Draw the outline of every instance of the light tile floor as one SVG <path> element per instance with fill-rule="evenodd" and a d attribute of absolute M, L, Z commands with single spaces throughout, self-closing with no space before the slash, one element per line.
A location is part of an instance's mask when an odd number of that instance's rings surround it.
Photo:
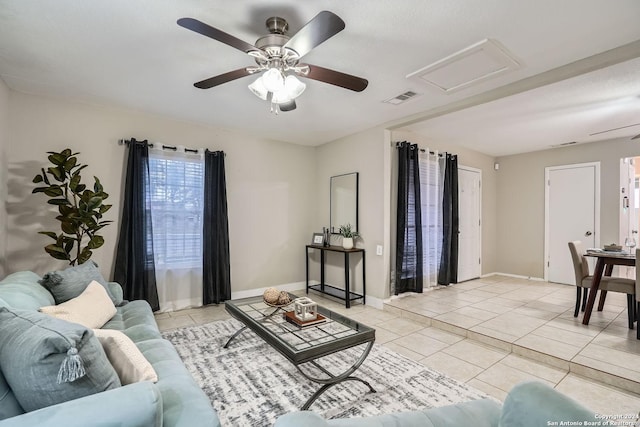
<path fill-rule="evenodd" d="M 575 287 L 499 276 L 492 276 L 387 301 L 383 311 L 358 304 L 347 310 L 342 302 L 312 292 L 313 299 L 333 310 L 376 328 L 376 342 L 423 364 L 459 380 L 502 400 L 514 385 L 526 379 L 534 379 L 548 383 L 595 411 L 604 414 L 637 414 L 640 409 L 640 341 L 636 340 L 635 333 L 627 328 L 625 295 L 609 293 L 603 312 L 594 312 L 588 326 L 581 325 L 581 316 L 573 319 L 573 306 L 575 302 Z M 159 314 L 155 317 L 161 330 L 199 324 L 230 318 L 222 305 Z"/>

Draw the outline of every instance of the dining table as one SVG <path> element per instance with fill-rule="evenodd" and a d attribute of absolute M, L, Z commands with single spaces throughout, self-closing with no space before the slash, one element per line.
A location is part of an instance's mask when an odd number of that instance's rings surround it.
<path fill-rule="evenodd" d="M 584 314 L 582 324 L 588 325 L 595 302 L 597 292 L 603 275 L 610 276 L 615 265 L 624 266 L 635 267 L 636 261 L 636 256 L 635 251 L 628 252 L 624 251 L 588 250 L 584 255 L 588 257 L 592 257 L 597 259 L 593 276 L 593 281 L 589 293 L 587 303 Z M 599 303 L 598 310 L 602 310 L 605 299 L 606 291 L 602 291 Z"/>

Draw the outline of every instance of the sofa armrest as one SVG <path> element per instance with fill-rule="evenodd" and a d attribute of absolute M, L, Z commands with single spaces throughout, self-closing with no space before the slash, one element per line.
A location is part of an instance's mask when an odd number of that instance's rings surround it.
<path fill-rule="evenodd" d="M 109 290 L 115 299 L 115 302 L 114 302 L 116 306 L 122 303 L 123 301 L 123 291 L 122 287 L 119 283 L 115 282 L 107 282 Z"/>
<path fill-rule="evenodd" d="M 481 399 L 427 409 L 412 411 L 405 411 L 369 417 L 359 417 L 324 420 L 321 416 L 309 411 L 300 411 L 287 414 L 277 419 L 273 427 L 297 427 L 301 426 L 310 427 L 384 427 L 410 426 L 433 427 L 452 427 L 463 426 L 486 427 L 497 427 L 500 415 L 500 404 L 490 399 Z"/>
<path fill-rule="evenodd" d="M 505 399 L 500 420 L 500 427 L 518 427 L 560 425 L 561 421 L 568 425 L 572 425 L 571 422 L 579 422 L 585 426 L 587 421 L 596 423 L 603 422 L 595 417 L 595 413 L 584 407 L 574 400 L 543 383 L 535 381 L 525 381 L 512 388 Z"/>
<path fill-rule="evenodd" d="M 94 425 L 129 427 L 143 427 L 162 426 L 162 400 L 159 392 L 154 384 L 150 382 L 140 382 L 51 406 L 0 421 L 0 427 L 22 427 L 33 426 L 52 427 L 56 426 L 75 427 L 84 427 Z"/>

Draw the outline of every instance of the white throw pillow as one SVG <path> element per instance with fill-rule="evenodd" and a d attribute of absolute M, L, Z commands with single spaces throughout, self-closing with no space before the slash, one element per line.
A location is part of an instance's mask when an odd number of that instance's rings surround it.
<path fill-rule="evenodd" d="M 93 329 L 100 328 L 114 316 L 117 311 L 111 299 L 103 286 L 93 280 L 82 293 L 78 296 L 58 305 L 41 307 L 39 311 L 57 318 L 71 322 L 80 324 L 88 328 Z"/>
<path fill-rule="evenodd" d="M 103 329 L 94 329 L 94 333 L 98 338 L 108 358 L 119 377 L 122 385 L 143 381 L 149 381 L 158 382 L 158 377 L 153 367 L 140 351 L 131 339 L 122 332 L 117 330 Z"/>

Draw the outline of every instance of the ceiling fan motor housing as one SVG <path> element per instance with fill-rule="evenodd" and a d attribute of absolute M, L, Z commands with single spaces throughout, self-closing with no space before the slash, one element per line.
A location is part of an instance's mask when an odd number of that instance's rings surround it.
<path fill-rule="evenodd" d="M 286 34 L 288 30 L 288 25 L 287 21 L 283 18 L 274 16 L 267 19 L 265 23 L 267 28 L 271 34 Z"/>

